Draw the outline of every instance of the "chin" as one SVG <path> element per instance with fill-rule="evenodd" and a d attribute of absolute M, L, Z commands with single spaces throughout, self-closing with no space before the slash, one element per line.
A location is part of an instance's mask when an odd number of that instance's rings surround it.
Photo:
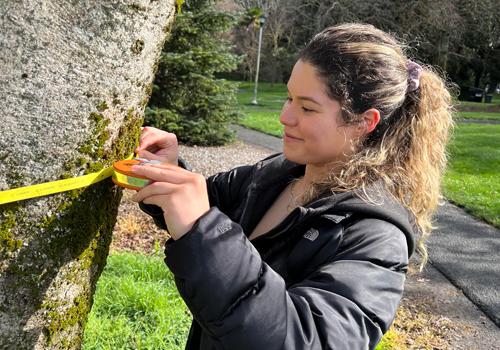
<path fill-rule="evenodd" d="M 300 156 L 295 155 L 291 152 L 287 151 L 284 147 L 283 152 L 283 154 L 286 159 L 292 162 L 299 164 L 305 164 L 307 163 L 303 161 Z"/>

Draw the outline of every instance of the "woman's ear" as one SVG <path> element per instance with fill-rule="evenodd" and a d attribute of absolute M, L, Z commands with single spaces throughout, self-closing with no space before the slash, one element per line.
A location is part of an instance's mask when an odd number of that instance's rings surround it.
<path fill-rule="evenodd" d="M 360 115 L 360 119 L 364 122 L 358 124 L 363 127 L 363 133 L 369 133 L 373 131 L 380 120 L 380 113 L 377 109 L 371 108 Z"/>

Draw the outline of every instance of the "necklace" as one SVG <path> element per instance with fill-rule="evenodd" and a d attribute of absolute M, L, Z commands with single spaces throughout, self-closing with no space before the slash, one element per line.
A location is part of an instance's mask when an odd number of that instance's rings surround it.
<path fill-rule="evenodd" d="M 295 186 L 302 178 L 301 176 L 300 178 L 294 179 L 290 187 L 291 191 L 291 197 L 292 199 L 289 205 L 287 205 L 287 209 L 289 213 L 290 212 L 298 206 L 296 203 L 297 199 L 303 195 L 303 192 L 296 196 L 295 195 Z"/>
<path fill-rule="evenodd" d="M 302 180 L 302 177 L 301 177 L 294 179 L 292 183 L 291 188 L 292 197 L 295 199 L 303 195 L 305 193 L 303 192 L 302 192 L 296 196 L 295 195 L 295 187 L 298 182 Z"/>
<path fill-rule="evenodd" d="M 295 186 L 298 181 L 298 179 L 297 179 L 293 180 L 293 181 L 291 185 L 291 193 L 293 198 L 295 198 L 294 193 Z"/>

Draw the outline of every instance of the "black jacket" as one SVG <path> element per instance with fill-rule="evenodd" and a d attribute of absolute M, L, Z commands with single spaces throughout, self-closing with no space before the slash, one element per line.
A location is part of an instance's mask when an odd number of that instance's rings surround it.
<path fill-rule="evenodd" d="M 409 256 L 414 250 L 413 232 L 408 213 L 401 205 L 390 199 L 383 189 L 369 189 L 369 194 L 378 204 L 369 204 L 353 193 L 325 194 L 301 207 L 296 208 L 286 219 L 270 231 L 250 242 L 247 238 L 270 206 L 292 179 L 304 174 L 304 166 L 290 162 L 280 154 L 268 158 L 252 166 L 246 166 L 213 176 L 206 181 L 212 209 L 200 218 L 192 229 L 178 241 L 169 240 L 166 245 L 166 263 L 175 276 L 178 289 L 194 317 L 186 349 L 278 350 L 327 349 L 374 349 L 392 322 L 402 294 Z M 142 209 L 153 217 L 159 226 L 165 228 L 162 212 L 156 207 L 141 204 Z"/>

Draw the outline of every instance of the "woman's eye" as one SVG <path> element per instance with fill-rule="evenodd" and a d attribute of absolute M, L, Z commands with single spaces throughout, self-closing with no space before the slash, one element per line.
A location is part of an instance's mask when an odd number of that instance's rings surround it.
<path fill-rule="evenodd" d="M 309 113 L 309 112 L 313 112 L 315 111 L 304 106 L 302 108 L 304 112 Z M 285 105 L 286 103 L 290 103 L 294 100 L 292 98 L 288 97 L 286 97 L 286 100 Z"/>

